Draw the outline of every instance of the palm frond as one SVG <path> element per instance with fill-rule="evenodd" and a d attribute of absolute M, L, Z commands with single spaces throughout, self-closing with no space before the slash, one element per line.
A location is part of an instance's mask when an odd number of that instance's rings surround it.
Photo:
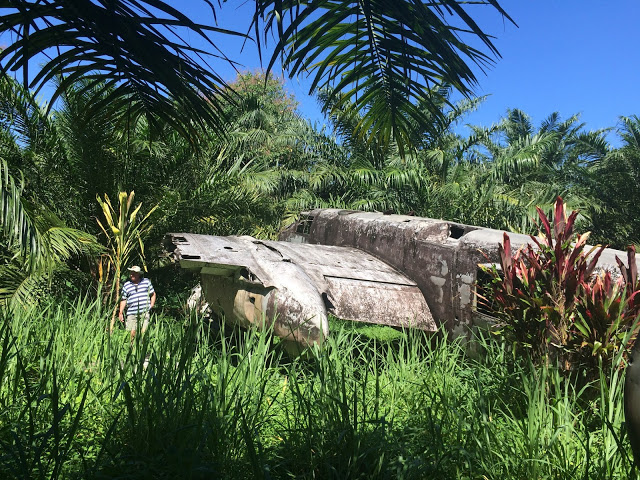
<path fill-rule="evenodd" d="M 354 132 L 362 138 L 374 138 L 386 145 L 395 142 L 401 153 L 410 150 L 411 128 L 412 122 L 429 125 L 429 113 L 442 119 L 437 96 L 427 97 L 427 92 L 435 85 L 447 84 L 467 95 L 478 80 L 468 63 L 478 65 L 482 69 L 491 64 L 498 53 L 490 38 L 467 13 L 463 1 L 447 0 L 438 3 L 413 1 L 391 3 L 384 0 L 369 0 L 362 2 L 332 0 L 304 3 L 291 0 L 257 0 L 254 21 L 256 33 L 260 19 L 266 22 L 266 35 L 274 33 L 279 42 L 270 61 L 270 69 L 279 57 L 291 76 L 308 71 L 312 76 L 311 90 L 331 88 L 330 100 L 336 101 L 332 109 L 340 109 L 350 103 L 349 109 L 363 113 Z M 465 36 L 478 38 L 486 53 L 461 40 Z M 491 7 L 505 18 L 512 21 L 495 0 L 487 0 L 486 5 Z M 421 101 L 430 108 L 417 108 Z M 447 23 L 448 14 L 454 19 Z"/>
<path fill-rule="evenodd" d="M 24 182 L 22 178 L 16 180 L 9 172 L 9 168 L 4 160 L 0 158 L 0 219 L 2 232 L 9 243 L 10 248 L 14 247 L 18 249 L 22 257 L 31 268 L 35 268 L 44 261 L 46 257 L 41 236 L 36 227 L 33 215 L 23 198 Z"/>
<path fill-rule="evenodd" d="M 629 117 L 620 117 L 620 125 L 618 131 L 626 146 L 640 151 L 640 117 L 634 115 Z"/>
<path fill-rule="evenodd" d="M 30 306 L 36 304 L 41 298 L 43 291 L 43 286 L 46 282 L 46 275 L 42 272 L 35 273 L 30 273 L 24 268 L 24 264 L 19 263 L 6 264 L 0 267 L 0 305 L 7 305 L 13 308 Z"/>
<path fill-rule="evenodd" d="M 93 78 L 96 84 L 88 84 L 87 88 L 103 85 L 109 92 L 104 100 L 93 103 L 95 108 L 112 108 L 124 115 L 158 116 L 186 135 L 194 135 L 194 125 L 207 123 L 220 131 L 224 131 L 224 120 L 220 107 L 220 101 L 228 95 L 224 90 L 224 81 L 206 65 L 206 57 L 216 57 L 226 59 L 209 38 L 210 32 L 243 36 L 236 32 L 197 23 L 164 1 L 116 0 L 93 2 L 79 2 L 75 0 L 10 0 L 9 5 L 15 11 L 4 14 L 0 23 L 0 34 L 12 36 L 13 42 L 0 52 L 0 63 L 4 72 L 21 70 L 27 87 L 30 65 L 36 56 L 42 54 L 47 59 L 28 85 L 39 90 L 58 75 L 62 78 L 52 96 L 51 104 L 71 85 L 82 79 Z M 215 53 L 209 54 L 189 44 L 183 39 L 192 34 L 206 42 Z M 182 112 L 177 111 L 174 101 L 180 104 Z"/>

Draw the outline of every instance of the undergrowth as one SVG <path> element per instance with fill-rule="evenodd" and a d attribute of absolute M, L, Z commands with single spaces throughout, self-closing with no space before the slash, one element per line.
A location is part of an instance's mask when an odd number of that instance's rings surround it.
<path fill-rule="evenodd" d="M 536 367 L 496 339 L 479 337 L 472 358 L 462 343 L 414 331 L 374 336 L 335 322 L 326 344 L 297 359 L 288 358 L 269 335 L 253 331 L 224 336 L 224 330 L 207 329 L 197 317 L 180 324 L 170 319 L 158 320 L 131 346 L 125 331 L 109 335 L 106 329 L 110 312 L 102 311 L 98 303 L 81 302 L 10 314 L 4 311 L 0 331 L 0 478 L 223 478 L 236 479 L 265 478 L 536 479 L 633 478 L 629 445 L 623 433 L 622 394 L 623 370 L 601 370 L 598 379 L 579 389 L 556 369 L 548 366 Z"/>

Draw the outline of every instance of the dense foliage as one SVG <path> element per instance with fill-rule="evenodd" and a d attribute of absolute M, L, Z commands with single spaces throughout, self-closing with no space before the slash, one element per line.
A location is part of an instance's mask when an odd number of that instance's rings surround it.
<path fill-rule="evenodd" d="M 269 334 L 254 332 L 221 337 L 195 318 L 183 325 L 159 317 L 146 336 L 130 346 L 128 334 L 108 335 L 100 303 L 80 302 L 75 305 L 49 305 L 33 323 L 33 310 L 2 318 L 0 337 L 0 470 L 3 478 L 173 478 L 188 475 L 192 478 L 384 478 L 405 479 L 552 478 L 557 479 L 626 478 L 632 466 L 627 440 L 622 434 L 621 370 L 600 370 L 601 376 L 588 388 L 579 389 L 550 366 L 534 367 L 523 359 L 515 360 L 503 343 L 480 339 L 475 357 L 466 356 L 464 345 L 441 338 L 435 341 L 416 331 L 375 339 L 334 323 L 332 336 L 323 350 L 314 350 L 308 358 L 288 359 L 271 342 Z"/>
<path fill-rule="evenodd" d="M 142 119 L 125 127 L 103 113 L 88 113 L 92 96 L 81 83 L 66 90 L 61 106 L 48 116 L 28 91 L 4 76 L 0 105 L 5 135 L 0 138 L 6 156 L 5 173 L 14 193 L 5 195 L 5 244 L 4 266 L 0 272 L 1 292 L 7 302 L 24 305 L 54 293 L 62 276 L 68 292 L 88 291 L 101 284 L 118 285 L 117 278 L 109 280 L 99 260 L 111 254 L 110 233 L 123 230 L 109 223 L 96 197 L 134 191 L 140 218 L 153 211 L 144 235 L 151 269 L 161 267 L 158 258 L 161 237 L 169 230 L 216 234 L 248 234 L 269 238 L 303 209 L 334 207 L 415 214 L 534 234 L 533 210 L 550 208 L 552 195 L 564 194 L 569 208 L 581 208 L 571 221 L 576 228 L 594 230 L 591 238 L 620 247 L 636 242 L 633 215 L 620 215 L 623 200 L 608 189 L 620 187 L 618 158 L 632 169 L 638 144 L 632 132 L 639 129 L 637 118 L 622 118 L 620 149 L 607 145 L 602 132 L 587 132 L 575 116 L 564 122 L 554 113 L 536 131 L 525 113 L 513 109 L 503 121 L 490 129 L 474 127 L 472 136 L 466 138 L 454 132 L 454 127 L 467 111 L 477 108 L 481 100 L 464 101 L 452 106 L 440 99 L 445 124 L 434 115 L 429 126 L 414 124 L 415 155 L 402 157 L 398 149 L 372 138 L 365 142 L 355 130 L 362 117 L 350 110 L 336 110 L 327 92 L 320 96 L 330 114 L 331 130 L 319 130 L 296 114 L 296 103 L 279 81 L 258 72 L 242 74 L 230 87 L 242 101 L 225 103 L 226 115 L 233 119 L 225 136 L 209 131 L 205 142 L 195 149 L 169 125 L 149 124 Z M 141 262 L 141 243 L 133 238 L 126 261 Z M 622 182 L 630 198 L 638 183 Z M 608 231 L 609 213 L 620 222 Z M 437 98 L 448 98 L 448 89 L 441 88 Z M 603 188 L 591 188 L 598 178 Z"/>
<path fill-rule="evenodd" d="M 308 3 L 286 0 L 255 0 L 255 10 L 248 33 L 234 32 L 217 25 L 215 1 L 203 0 L 211 12 L 196 21 L 168 3 L 160 0 L 101 0 L 95 1 L 59 0 L 10 0 L 4 4 L 0 34 L 10 36 L 12 43 L 0 52 L 1 72 L 20 70 L 23 88 L 40 88 L 52 79 L 61 78 L 53 97 L 64 94 L 69 86 L 81 81 L 88 81 L 87 90 L 94 90 L 91 112 L 109 113 L 126 123 L 137 122 L 142 115 L 152 125 L 157 119 L 194 141 L 199 138 L 200 127 L 211 128 L 221 134 L 225 129 L 224 103 L 231 99 L 212 60 L 223 60 L 235 67 L 239 61 L 225 56 L 224 37 L 240 36 L 257 45 L 259 55 L 270 54 L 269 70 L 279 58 L 287 74 L 310 73 L 314 75 L 312 89 L 330 87 L 358 111 L 364 111 L 364 120 L 357 126 L 361 134 L 373 133 L 386 144 L 394 140 L 404 151 L 412 148 L 407 135 L 410 124 L 423 120 L 423 112 L 414 105 L 419 101 L 431 102 L 425 93 L 432 84 L 448 83 L 467 96 L 477 81 L 473 67 L 490 65 L 499 54 L 492 42 L 491 36 L 484 32 L 471 15 L 466 1 L 444 0 L 438 3 L 415 1 L 390 2 L 375 0 L 363 2 L 325 0 Z M 507 20 L 512 21 L 496 0 L 483 0 L 482 4 Z M 205 44 L 204 48 L 195 47 L 187 41 L 190 37 Z M 272 51 L 265 50 L 268 39 L 274 43 Z M 433 106 L 430 113 L 439 113 Z"/>
<path fill-rule="evenodd" d="M 633 246 L 617 282 L 607 273 L 592 280 L 594 260 L 584 256 L 588 231 L 595 242 L 623 248 L 640 242 L 640 117 L 620 118 L 617 148 L 608 143 L 605 131 L 590 131 L 575 115 L 563 120 L 556 112 L 535 127 L 526 113 L 514 108 L 492 127 L 472 126 L 466 136 L 456 126 L 483 101 L 469 95 L 476 80 L 471 66 L 489 64 L 497 53 L 490 38 L 467 12 L 468 4 L 480 3 L 509 19 L 497 1 L 328 1 L 301 2 L 256 0 L 252 29 L 247 35 L 195 22 L 164 2 L 139 0 L 10 0 L 0 27 L 14 42 L 0 52 L 0 472 L 1 478 L 175 478 L 189 472 L 192 478 L 628 478 L 633 475 L 628 440 L 623 434 L 621 400 L 624 354 L 640 307 Z M 509 337 L 478 338 L 472 346 L 414 332 L 385 331 L 392 339 L 370 338 L 351 325 L 334 324 L 324 347 L 311 349 L 305 358 L 289 359 L 268 332 L 226 332 L 183 313 L 184 293 L 197 281 L 161 259 L 161 239 L 168 231 L 272 238 L 303 210 L 328 207 L 413 214 L 525 233 L 537 233 L 536 212 L 544 232 L 537 245 L 512 257 L 506 236 L 500 273 L 494 269 L 490 305 L 497 307 Z M 215 46 L 208 33 L 251 37 L 265 54 L 264 39 L 275 37 L 269 69 L 280 59 L 286 75 L 308 72 L 329 125 L 321 128 L 302 118 L 282 81 L 261 71 L 241 74 L 228 85 L 202 61 L 211 55 L 182 41 L 191 34 Z M 137 336 L 133 344 L 115 327 L 114 315 L 123 268 L 134 263 L 144 265 L 160 294 L 160 314 L 145 337 Z M 578 353 L 588 371 L 580 380 L 568 374 Z M 556 203 L 553 223 L 547 219 L 559 194 L 575 212 L 568 218 Z M 41 104 L 36 92 L 53 83 L 55 103 Z M 564 354 L 549 356 L 549 344 Z M 33 72 L 40 55 L 47 60 Z"/>

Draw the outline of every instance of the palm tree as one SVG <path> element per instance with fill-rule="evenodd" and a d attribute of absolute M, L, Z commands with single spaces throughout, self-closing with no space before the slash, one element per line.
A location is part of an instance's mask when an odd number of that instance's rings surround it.
<path fill-rule="evenodd" d="M 579 117 L 575 115 L 563 121 L 557 113 L 553 113 L 543 121 L 537 130 L 522 110 L 514 109 L 493 129 L 475 129 L 486 152 L 484 160 L 490 168 L 483 184 L 494 193 L 488 201 L 495 202 L 498 209 L 502 208 L 511 212 L 502 221 L 490 226 L 528 233 L 535 229 L 535 206 L 551 210 L 555 198 L 562 195 L 569 208 L 581 211 L 580 221 L 588 223 L 590 214 L 600 209 L 599 204 L 588 181 L 589 169 L 600 162 L 609 152 L 610 148 L 605 138 L 605 131 L 584 131 L 584 123 L 579 123 Z"/>
<path fill-rule="evenodd" d="M 162 199 L 162 189 L 178 179 L 183 180 L 190 170 L 191 159 L 194 155 L 193 149 L 168 123 L 158 120 L 150 123 L 144 116 L 125 124 L 117 121 L 120 113 L 109 110 L 96 111 L 91 108 L 93 101 L 102 101 L 111 94 L 102 84 L 87 89 L 87 81 L 83 80 L 67 88 L 52 115 L 56 135 L 63 151 L 62 155 L 68 174 L 65 187 L 74 192 L 74 204 L 67 209 L 69 222 L 88 231 L 94 231 L 96 227 L 95 218 L 102 213 L 95 200 L 96 196 L 106 194 L 113 195 L 121 191 L 135 191 L 138 198 L 142 198 L 145 204 L 156 204 Z"/>
<path fill-rule="evenodd" d="M 61 157 L 62 148 L 56 136 L 56 131 L 51 119 L 37 103 L 32 94 L 4 75 L 0 80 L 0 123 L 3 128 L 0 137 L 0 151 L 3 155 L 0 165 L 0 206 L 2 210 L 2 233 L 0 257 L 0 303 L 21 304 L 33 302 L 54 273 L 67 268 L 67 262 L 82 255 L 96 253 L 99 249 L 93 236 L 80 230 L 68 227 L 59 215 L 72 201 L 73 197 L 63 185 L 67 186 L 69 177 Z"/>
<path fill-rule="evenodd" d="M 373 135 L 377 141 L 387 144 L 396 143 L 401 154 L 412 147 L 410 141 L 413 121 L 429 126 L 431 116 L 440 114 L 439 103 L 443 98 L 428 92 L 435 86 L 447 84 L 466 95 L 477 80 L 467 61 L 482 68 L 492 63 L 492 55 L 499 55 L 490 39 L 467 12 L 464 1 L 444 0 L 440 2 L 367 0 L 363 2 L 327 0 L 312 2 L 257 0 L 255 24 L 257 30 L 258 18 L 265 20 L 267 34 L 273 32 L 279 40 L 269 67 L 279 58 L 291 76 L 306 71 L 312 76 L 312 90 L 330 88 L 333 108 L 364 112 L 354 131 L 361 137 Z M 462 41 L 466 32 L 479 41 L 490 53 L 485 53 Z M 480 2 L 492 7 L 506 18 L 511 20 L 495 0 Z"/>
<path fill-rule="evenodd" d="M 0 25 L 0 33 L 10 37 L 13 42 L 0 52 L 1 72 L 21 74 L 22 86 L 39 92 L 49 81 L 58 80 L 48 108 L 74 87 L 76 98 L 85 97 L 85 116 L 104 119 L 108 128 L 128 134 L 139 127 L 158 133 L 170 126 L 189 140 L 207 139 L 207 127 L 218 133 L 226 131 L 225 105 L 238 99 L 216 72 L 206 63 L 213 55 L 229 61 L 209 38 L 209 32 L 235 35 L 239 33 L 198 23 L 161 0 L 8 0 Z M 466 1 L 444 0 L 438 3 L 410 1 L 388 2 L 373 0 L 358 2 L 327 0 L 311 2 L 257 0 L 252 30 L 260 52 L 264 49 L 259 30 L 264 27 L 265 38 L 275 31 L 277 40 L 269 65 L 270 70 L 279 57 L 290 76 L 306 72 L 313 74 L 312 90 L 333 85 L 335 108 L 363 113 L 353 131 L 362 138 L 369 135 L 388 149 L 394 142 L 400 155 L 411 149 L 410 134 L 413 124 L 426 121 L 439 112 L 436 97 L 427 95 L 432 85 L 447 82 L 467 96 L 477 80 L 470 65 L 487 66 L 498 53 L 489 38 L 466 11 Z M 18 242 L 23 253 L 40 251 L 37 233 L 20 203 L 20 185 L 5 167 L 0 193 L 3 202 L 2 227 Z M 213 53 L 196 49 L 183 40 L 192 34 L 206 40 Z M 510 20 L 496 0 L 481 2 Z M 481 41 L 484 51 L 470 45 L 474 37 Z M 31 64 L 44 60 L 43 66 L 32 73 Z M 87 174 L 84 179 L 103 179 L 98 175 Z M 98 157 L 116 161 L 103 151 Z M 95 168 L 80 161 L 80 168 Z M 30 170 L 27 184 L 34 181 Z M 132 188 L 121 184 L 119 190 Z M 76 159 L 88 158 L 75 154 Z"/>
<path fill-rule="evenodd" d="M 282 81 L 267 76 L 261 72 L 240 74 L 230 86 L 238 97 L 238 102 L 227 104 L 228 117 L 235 120 L 229 124 L 227 135 L 221 136 L 211 131 L 207 147 L 201 148 L 197 155 L 203 160 L 199 177 L 188 196 L 193 217 L 198 222 L 190 228 L 213 233 L 249 233 L 260 236 L 274 236 L 279 228 L 284 206 L 281 202 L 300 186 L 301 171 L 314 162 L 318 155 L 317 136 L 313 128 L 296 113 L 297 104 L 291 95 L 286 92 Z"/>
<path fill-rule="evenodd" d="M 83 258 L 95 258 L 102 250 L 95 237 L 83 231 L 69 227 L 50 210 L 40 205 L 37 212 L 29 212 L 39 247 L 38 252 L 29 248 L 24 256 L 21 252 L 18 244 L 7 242 L 7 236 L 3 239 L 0 257 L 0 305 L 8 305 L 14 308 L 18 306 L 29 306 L 45 298 L 50 290 L 56 288 L 53 284 L 56 279 L 66 285 L 71 284 L 71 277 L 80 272 L 78 266 Z M 81 279 L 86 288 L 86 278 Z"/>
<path fill-rule="evenodd" d="M 13 43 L 0 53 L 0 61 L 4 72 L 21 70 L 23 86 L 39 90 L 46 84 L 57 77 L 62 78 L 51 99 L 50 106 L 69 86 L 88 79 L 87 90 L 97 87 L 110 91 L 106 99 L 94 102 L 93 109 L 109 108 L 126 113 L 128 119 L 143 115 L 163 119 L 187 135 L 194 134 L 194 124 L 208 124 L 222 130 L 224 120 L 215 106 L 224 95 L 221 86 L 225 84 L 219 76 L 196 60 L 205 53 L 187 44 L 181 37 L 181 33 L 194 34 L 208 41 L 208 32 L 235 33 L 215 27 L 199 25 L 165 2 L 129 0 L 105 0 L 100 2 L 67 0 L 9 0 L 5 6 L 10 8 L 2 17 L 0 32 L 13 38 Z M 31 79 L 30 62 L 47 60 Z M 181 109 L 176 109 L 175 101 L 180 103 Z"/>
<path fill-rule="evenodd" d="M 225 136 L 213 135 L 218 146 L 218 157 L 228 165 L 239 163 L 243 166 L 260 162 L 266 167 L 276 169 L 285 164 L 291 164 L 299 153 L 299 139 L 304 137 L 307 122 L 300 117 L 296 110 L 298 105 L 294 98 L 286 91 L 282 80 L 268 76 L 263 72 L 249 72 L 239 74 L 234 82 L 229 85 L 236 96 L 237 102 L 225 104 L 226 116 L 231 119 Z"/>
<path fill-rule="evenodd" d="M 304 179 L 305 186 L 297 190 L 287 201 L 289 215 L 293 216 L 302 209 L 322 207 L 332 207 L 410 213 L 427 216 L 440 216 L 443 212 L 434 201 L 454 166 L 464 162 L 465 152 L 473 145 L 453 133 L 452 126 L 483 100 L 461 101 L 449 108 L 449 89 L 441 87 L 430 92 L 436 97 L 427 103 L 438 103 L 441 113 L 430 115 L 425 101 L 425 118 L 429 118 L 429 127 L 419 122 L 412 122 L 410 132 L 411 142 L 418 149 L 411 155 L 403 156 L 397 145 L 377 141 L 373 135 L 367 140 L 359 136 L 357 128 L 363 117 L 349 107 L 337 107 L 333 102 L 340 104 L 330 92 L 322 92 L 319 97 L 330 116 L 338 142 L 333 142 L 331 154 L 315 158 L 312 163 L 298 172 L 300 178 Z"/>
<path fill-rule="evenodd" d="M 592 214 L 594 238 L 601 242 L 610 244 L 614 247 L 624 249 L 627 245 L 640 243 L 640 211 L 637 200 L 640 193 L 640 118 L 636 115 L 629 117 L 621 117 L 617 131 L 622 143 L 621 148 L 612 151 L 590 169 L 590 186 L 602 205 L 602 209 Z"/>

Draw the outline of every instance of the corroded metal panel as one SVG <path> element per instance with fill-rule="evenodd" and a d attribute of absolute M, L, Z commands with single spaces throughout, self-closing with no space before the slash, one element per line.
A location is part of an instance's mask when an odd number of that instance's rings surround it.
<path fill-rule="evenodd" d="M 218 237 L 183 234 L 169 234 L 170 244 L 183 267 L 196 269 L 202 274 L 204 291 L 211 306 L 242 325 L 248 325 L 275 320 L 274 328 L 279 335 L 302 345 L 318 341 L 328 334 L 327 313 L 343 318 L 397 326 L 411 326 L 431 331 L 442 325 L 451 333 L 465 335 L 476 318 L 476 290 L 481 264 L 499 262 L 498 248 L 506 232 L 434 219 L 335 209 L 319 209 L 304 213 L 298 221 L 280 234 L 280 241 L 262 241 L 247 237 Z M 626 263 L 626 253 L 607 248 L 598 260 L 598 268 L 619 275 L 616 255 Z M 529 236 L 509 233 L 513 252 L 532 241 Z"/>
<path fill-rule="evenodd" d="M 419 289 L 414 285 L 405 285 L 399 284 L 339 277 L 327 277 L 330 295 L 329 297 L 334 315 L 339 318 L 399 327 L 418 328 L 432 332 L 436 328 L 430 312 Z"/>
<path fill-rule="evenodd" d="M 427 304 L 416 282 L 372 255 L 355 248 L 257 240 L 251 237 L 222 237 L 180 233 L 168 234 L 165 242 L 174 257 L 183 267 L 200 272 L 203 293 L 210 309 L 243 327 L 254 325 L 272 325 L 276 334 L 299 345 L 321 342 L 328 333 L 328 313 L 346 319 L 433 331 L 437 328 Z"/>
<path fill-rule="evenodd" d="M 415 281 L 422 293 L 437 324 L 456 334 L 466 334 L 478 315 L 476 311 L 476 287 L 480 264 L 499 262 L 498 248 L 503 239 L 503 231 L 439 220 L 411 216 L 332 209 L 317 209 L 302 214 L 301 219 L 280 235 L 281 240 L 292 240 L 313 245 L 337 245 L 356 248 L 373 255 Z M 598 269 L 611 271 L 614 275 L 620 275 L 615 259 L 616 255 L 626 262 L 626 252 L 606 248 L 598 262 Z M 509 233 L 513 253 L 524 245 L 533 243 L 528 235 Z M 640 256 L 637 262 L 640 269 Z"/>

